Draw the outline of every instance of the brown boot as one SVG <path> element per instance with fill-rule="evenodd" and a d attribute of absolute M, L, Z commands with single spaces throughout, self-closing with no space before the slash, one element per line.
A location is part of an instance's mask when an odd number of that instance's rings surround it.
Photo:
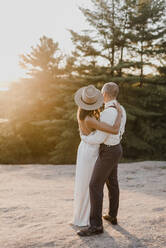
<path fill-rule="evenodd" d="M 112 217 L 109 215 L 104 215 L 103 218 L 108 221 L 113 225 L 117 225 L 118 223 L 117 222 L 117 218 L 116 217 Z"/>
<path fill-rule="evenodd" d="M 100 227 L 91 227 L 91 226 L 88 228 L 86 228 L 79 231 L 76 233 L 80 236 L 88 236 L 97 235 L 103 233 L 103 227 L 102 226 Z"/>

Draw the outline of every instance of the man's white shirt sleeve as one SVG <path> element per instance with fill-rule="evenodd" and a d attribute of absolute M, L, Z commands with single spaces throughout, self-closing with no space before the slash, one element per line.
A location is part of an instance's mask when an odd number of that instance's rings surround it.
<path fill-rule="evenodd" d="M 81 139 L 85 142 L 91 144 L 99 144 L 104 143 L 109 134 L 105 132 L 97 130 L 87 136 L 83 135 L 81 135 Z M 100 121 L 103 122 L 104 122 L 112 126 L 113 126 L 116 119 L 117 113 L 116 109 L 112 108 L 113 109 L 107 109 L 102 112 L 100 116 Z"/>

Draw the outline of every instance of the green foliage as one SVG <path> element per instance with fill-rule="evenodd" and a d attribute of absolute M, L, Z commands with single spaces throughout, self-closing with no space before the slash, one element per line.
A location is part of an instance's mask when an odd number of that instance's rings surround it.
<path fill-rule="evenodd" d="M 20 65 L 25 69 L 29 69 L 28 74 L 34 76 L 40 72 L 44 71 L 46 75 L 46 73 L 52 73 L 50 74 L 56 73 L 60 73 L 60 70 L 59 65 L 62 60 L 63 57 L 58 47 L 58 43 L 54 43 L 54 41 L 50 38 L 46 38 L 48 37 L 44 36 L 40 38 L 40 43 L 36 47 L 32 47 L 32 49 L 31 53 L 24 55 L 20 55 Z"/>
<path fill-rule="evenodd" d="M 15 134 L 12 127 L 13 126 L 8 123 L 6 124 L 0 124 L 0 131 L 1 129 L 0 138 L 0 163 L 3 164 L 7 164 L 24 163 L 31 162 L 31 152 L 24 140 L 20 134 L 15 135 Z"/>
<path fill-rule="evenodd" d="M 166 159 L 165 152 L 164 153 L 166 142 L 166 118 L 165 114 L 166 110 L 165 102 L 166 96 L 166 89 L 162 86 L 158 86 L 146 85 L 142 88 L 136 87 L 126 87 L 122 89 L 119 100 L 122 102 L 126 109 L 127 113 L 127 121 L 126 132 L 124 136 L 123 142 L 124 152 L 124 157 L 132 159 L 157 159 L 162 160 Z"/>
<path fill-rule="evenodd" d="M 139 75 L 140 84 L 143 85 L 145 78 L 145 73 L 144 69 L 145 65 L 154 66 L 154 58 L 163 52 L 164 39 L 166 35 L 166 8 L 164 0 L 158 1 L 149 0 L 139 5 L 137 0 L 132 0 L 127 1 L 111 0 L 107 1 L 103 0 L 101 1 L 92 1 L 93 9 L 80 8 L 91 28 L 79 34 L 71 30 L 72 40 L 75 46 L 75 50 L 73 53 L 74 58 L 71 70 L 75 72 L 78 77 L 94 83 L 95 80 L 91 79 L 95 77 L 96 81 L 104 79 L 106 81 L 112 81 L 112 78 L 125 76 L 126 77 L 129 72 L 134 76 L 135 74 Z M 99 65 L 98 61 L 100 61 L 104 66 Z"/>
<path fill-rule="evenodd" d="M 0 143 L 0 163 L 42 163 L 65 164 L 75 163 L 78 145 L 80 141 L 76 116 L 77 107 L 74 102 L 74 94 L 78 88 L 92 83 L 100 89 L 105 82 L 113 81 L 119 84 L 120 90 L 119 100 L 127 112 L 127 122 L 126 131 L 122 141 L 124 150 L 124 158 L 128 160 L 149 159 L 166 160 L 166 107 L 165 103 L 166 97 L 166 75 L 165 71 L 166 65 L 165 26 L 164 1 L 153 1 L 149 0 L 144 4 L 137 5 L 138 1 L 134 0 L 123 1 L 117 0 L 92 0 L 94 7 L 90 9 L 80 8 L 91 28 L 79 34 L 70 30 L 75 48 L 71 56 L 66 57 L 66 62 L 57 44 L 51 39 L 43 36 L 37 46 L 28 54 L 22 55 L 20 63 L 27 71 L 30 77 L 12 85 L 9 91 L 1 95 L 1 118 L 9 118 L 10 128 L 1 126 Z M 144 65 L 152 66 L 159 73 L 155 75 L 144 75 Z M 155 66 L 154 59 L 159 62 Z"/>

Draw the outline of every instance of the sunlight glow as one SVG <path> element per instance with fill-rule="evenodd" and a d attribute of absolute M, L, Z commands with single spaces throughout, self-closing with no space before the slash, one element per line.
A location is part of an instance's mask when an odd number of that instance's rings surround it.
<path fill-rule="evenodd" d="M 85 7 L 91 7 L 91 0 L 27 0 L 0 0 L 0 28 L 1 32 L 0 47 L 0 89 L 2 84 L 17 80 L 26 75 L 24 70 L 19 65 L 19 55 L 29 52 L 32 46 L 36 46 L 39 41 L 39 38 L 44 35 L 59 43 L 59 46 L 65 54 L 70 54 L 73 47 L 68 29 L 72 29 L 77 32 L 89 28 L 89 27 L 78 7 L 80 6 Z M 152 69 L 146 67 L 146 73 L 150 73 Z"/>
<path fill-rule="evenodd" d="M 19 60 L 19 55 L 30 51 L 31 46 L 36 46 L 41 36 L 45 35 L 53 39 L 56 43 L 58 40 L 60 48 L 66 53 L 69 53 L 73 47 L 70 39 L 70 35 L 67 29 L 74 29 L 75 31 L 79 31 L 87 27 L 87 25 L 83 16 L 77 6 L 83 6 L 85 7 L 89 5 L 90 0 L 43 0 L 13 0 L 15 1 L 7 0 L 0 0 L 0 28 L 1 32 L 0 49 L 0 82 L 15 80 L 23 76 L 25 74 L 18 64 Z"/>

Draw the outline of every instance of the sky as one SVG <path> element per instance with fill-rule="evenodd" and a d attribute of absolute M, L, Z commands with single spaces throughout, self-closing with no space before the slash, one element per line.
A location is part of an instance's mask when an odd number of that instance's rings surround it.
<path fill-rule="evenodd" d="M 86 7 L 90 7 L 90 0 L 0 0 L 0 84 L 3 83 L 4 87 L 7 82 L 16 80 L 20 77 L 24 75 L 24 71 L 19 67 L 19 55 L 24 54 L 30 51 L 31 46 L 36 46 L 39 41 L 39 38 L 45 35 L 59 42 L 59 46 L 67 55 L 73 47 L 70 37 L 70 33 L 66 29 L 72 29 L 78 32 L 88 27 L 84 17 L 78 7 L 79 6 Z"/>

